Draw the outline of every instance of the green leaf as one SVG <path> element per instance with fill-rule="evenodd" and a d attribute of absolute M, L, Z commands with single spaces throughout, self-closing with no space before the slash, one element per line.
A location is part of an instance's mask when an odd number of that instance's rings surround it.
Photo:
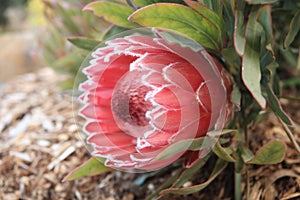
<path fill-rule="evenodd" d="M 52 67 L 57 71 L 61 73 L 67 73 L 74 74 L 78 73 L 78 70 L 80 66 L 80 64 L 86 55 L 87 53 L 87 51 L 79 49 L 76 49 L 76 51 L 71 52 L 60 58 L 51 63 L 51 67 Z"/>
<path fill-rule="evenodd" d="M 253 121 L 253 125 L 256 125 L 265 121 L 268 119 L 270 113 L 264 110 L 265 111 L 260 111 L 257 115 Z"/>
<path fill-rule="evenodd" d="M 223 21 L 225 22 L 226 26 L 227 36 L 228 34 L 230 41 L 233 37 L 234 29 L 234 8 L 232 6 L 232 1 L 230 0 L 223 0 L 223 5 L 224 3 L 223 10 L 224 8 L 223 15 Z"/>
<path fill-rule="evenodd" d="M 188 139 L 179 141 L 171 145 L 159 154 L 155 159 L 156 160 L 161 160 L 169 158 L 176 154 L 187 151 L 188 150 L 195 151 L 206 148 L 211 148 L 214 144 L 216 141 L 216 139 L 207 137 L 200 137 L 202 138 L 192 139 Z"/>
<path fill-rule="evenodd" d="M 222 45 L 222 41 L 219 33 L 217 29 L 212 25 L 210 21 L 200 15 L 196 12 L 189 8 L 185 6 L 177 4 L 165 3 L 159 3 L 157 4 L 149 5 L 134 12 L 129 18 L 129 20 L 136 22 L 144 26 L 162 28 L 175 31 L 183 34 L 193 39 L 199 43 L 204 47 L 215 51 L 219 51 Z"/>
<path fill-rule="evenodd" d="M 82 29 L 81 31 L 80 26 L 76 25 L 76 23 L 72 17 L 72 16 L 68 10 L 64 8 L 64 7 L 59 4 L 57 4 L 57 13 L 59 14 L 60 18 L 61 19 L 64 26 L 70 33 L 75 34 L 80 34 L 82 33 Z"/>
<path fill-rule="evenodd" d="M 73 89 L 74 85 L 74 81 L 75 81 L 73 77 L 71 78 L 69 78 L 58 83 L 58 85 L 61 89 L 65 91 Z"/>
<path fill-rule="evenodd" d="M 253 158 L 246 163 L 251 164 L 256 164 L 260 165 L 271 164 L 275 164 L 280 162 L 284 159 L 286 148 L 286 146 L 284 142 L 280 141 L 271 141 L 259 149 Z"/>
<path fill-rule="evenodd" d="M 249 16 L 248 22 L 246 26 L 246 38 L 245 51 L 243 56 L 242 73 L 242 78 L 245 85 L 262 109 L 266 108 L 266 101 L 262 94 L 260 86 L 261 77 L 260 64 L 261 36 L 263 29 L 261 25 L 256 21 L 257 13 L 258 12 L 252 11 Z"/>
<path fill-rule="evenodd" d="M 272 42 L 274 39 L 272 29 L 271 5 L 266 5 L 261 7 L 258 11 L 257 20 L 261 25 L 263 27 L 263 31 L 262 35 L 263 35 L 261 44 L 264 48 L 261 49 L 260 63 L 262 71 L 266 68 L 272 69 L 271 70 L 274 75 L 276 73 L 276 69 L 278 65 L 275 61 L 275 54 L 272 46 Z M 273 77 L 271 77 L 269 81 L 270 83 L 274 82 Z"/>
<path fill-rule="evenodd" d="M 79 48 L 91 51 L 98 45 L 100 44 L 100 41 L 96 40 L 83 37 L 69 37 L 68 40 L 70 42 Z"/>
<path fill-rule="evenodd" d="M 241 58 L 238 56 L 234 47 L 229 47 L 231 48 L 223 48 L 222 51 L 222 56 L 225 60 L 226 66 L 228 67 L 228 71 L 234 76 L 240 76 L 241 66 L 241 62 L 242 64 Z"/>
<path fill-rule="evenodd" d="M 244 1 L 238 1 L 237 6 L 237 7 L 234 13 L 235 17 L 234 26 L 235 26 L 234 31 L 234 46 L 238 55 L 242 56 L 244 54 L 245 46 L 245 30 L 244 15 L 244 11 L 245 5 Z"/>
<path fill-rule="evenodd" d="M 246 0 L 246 2 L 248 2 L 250 4 L 271 4 L 276 2 L 279 0 Z"/>
<path fill-rule="evenodd" d="M 291 21 L 289 26 L 289 30 L 287 35 L 284 41 L 284 48 L 288 48 L 294 40 L 296 36 L 300 29 L 300 25 L 299 27 L 300 21 L 300 10 L 298 10 L 295 15 Z"/>
<path fill-rule="evenodd" d="M 114 25 L 110 27 L 104 32 L 102 39 L 104 41 L 116 35 L 125 31 L 129 30 L 129 29 L 115 25 Z"/>
<path fill-rule="evenodd" d="M 184 0 L 187 5 L 196 11 L 202 16 L 212 23 L 212 25 L 216 27 L 216 28 L 221 34 L 222 41 L 225 37 L 225 24 L 222 18 L 215 12 L 209 8 L 204 5 L 194 1 L 190 0 Z"/>
<path fill-rule="evenodd" d="M 93 12 L 97 16 L 102 17 L 106 20 L 114 24 L 127 28 L 134 28 L 139 27 L 138 25 L 134 23 L 127 20 L 129 16 L 133 13 L 134 10 L 128 6 L 117 3 L 110 2 L 104 1 L 97 1 L 89 4 L 84 7 L 84 10 L 89 10 Z"/>
<path fill-rule="evenodd" d="M 278 117 L 280 117 L 281 120 L 288 125 L 292 125 L 293 124 L 292 121 L 286 113 L 284 112 L 278 99 L 274 93 L 270 85 L 268 84 L 266 88 L 267 95 L 268 99 L 268 102 L 270 107 Z"/>
<path fill-rule="evenodd" d="M 242 146 L 241 151 L 241 156 L 244 162 L 246 163 L 253 159 L 254 157 L 254 156 L 250 149 L 249 150 L 246 146 Z"/>
<path fill-rule="evenodd" d="M 143 7 L 151 4 L 163 2 L 175 3 L 182 4 L 184 3 L 183 0 L 132 0 L 132 1 L 136 6 Z"/>
<path fill-rule="evenodd" d="M 281 48 L 279 48 L 281 55 L 284 59 L 286 63 L 292 67 L 297 67 L 297 58 L 294 53 L 293 53 L 291 48 L 284 49 L 283 47 Z"/>
<path fill-rule="evenodd" d="M 219 15 L 221 16 L 222 14 L 222 1 L 210 0 L 199 0 L 197 1 L 204 5 L 208 7 L 214 11 Z"/>
<path fill-rule="evenodd" d="M 226 167 L 227 166 L 227 162 L 221 159 L 219 159 L 215 165 L 215 166 L 208 180 L 203 183 L 197 185 L 189 186 L 191 187 L 179 188 L 172 188 L 166 189 L 161 192 L 161 194 L 166 194 L 170 193 L 175 194 L 188 194 L 197 192 L 202 190 L 208 186 Z"/>
<path fill-rule="evenodd" d="M 283 8 L 290 11 L 291 10 L 297 9 L 299 4 L 297 3 L 300 3 L 296 0 L 285 0 L 281 3 L 283 3 L 282 8 Z"/>
<path fill-rule="evenodd" d="M 233 103 L 239 108 L 240 108 L 241 102 L 241 93 L 237 85 L 235 84 L 232 92 L 231 99 L 232 103 Z"/>
<path fill-rule="evenodd" d="M 217 142 L 217 138 L 210 137 L 206 136 L 207 137 L 202 137 L 194 139 L 187 139 L 179 141 L 169 146 L 156 157 L 155 160 L 161 160 L 169 158 L 176 154 L 187 151 L 187 150 L 194 151 L 198 151 L 202 149 L 212 148 L 215 144 Z M 212 131 L 208 133 L 207 134 L 207 135 L 216 136 L 234 132 L 237 131 L 234 129 L 225 129 L 221 131 Z"/>
<path fill-rule="evenodd" d="M 266 78 L 265 73 L 266 69 L 270 71 L 272 75 L 274 74 L 276 74 L 276 70 L 278 67 L 279 66 L 275 59 L 275 54 L 273 49 L 270 42 L 264 49 L 262 46 L 261 50 L 260 61 L 261 70 L 263 73 L 263 78 Z M 268 82 L 273 83 L 273 76 L 271 76 Z M 262 81 L 263 85 L 265 85 L 266 81 Z"/>
<path fill-rule="evenodd" d="M 100 174 L 114 170 L 110 168 L 105 166 L 104 165 L 102 162 L 100 162 L 98 158 L 96 158 L 92 157 L 84 163 L 78 167 L 74 169 L 65 177 L 64 176 L 63 182 L 67 181 L 71 181 L 85 176 L 92 176 Z"/>
<path fill-rule="evenodd" d="M 296 68 L 299 72 L 300 70 L 300 47 L 299 45 L 298 52 L 298 56 Z"/>
<path fill-rule="evenodd" d="M 228 148 L 224 148 L 219 144 L 221 143 L 217 142 L 214 147 L 213 150 L 214 153 L 220 158 L 226 161 L 231 162 L 235 162 L 236 160 L 230 155 L 232 152 L 232 150 Z"/>
<path fill-rule="evenodd" d="M 271 11 L 271 6 L 269 5 L 265 5 L 259 9 L 258 14 L 257 21 L 260 23 L 264 30 L 265 36 L 265 43 L 268 44 L 273 40 L 272 24 Z"/>
<path fill-rule="evenodd" d="M 197 52 L 203 49 L 204 48 L 193 40 L 184 36 L 177 34 L 175 34 L 172 32 L 167 31 L 163 30 L 156 30 L 156 34 L 157 34 L 166 41 L 168 41 L 170 43 L 177 43 L 181 45 L 183 47 L 188 47 Z"/>
<path fill-rule="evenodd" d="M 282 86 L 285 87 L 293 87 L 298 85 L 298 86 L 300 85 L 300 81 L 299 77 L 294 77 L 292 78 L 287 79 L 283 80 L 282 81 Z"/>

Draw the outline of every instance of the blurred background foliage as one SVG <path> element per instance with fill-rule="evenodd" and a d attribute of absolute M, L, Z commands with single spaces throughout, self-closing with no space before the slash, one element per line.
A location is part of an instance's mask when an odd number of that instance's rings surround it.
<path fill-rule="evenodd" d="M 5 27 L 7 25 L 8 21 L 6 14 L 5 16 L 6 11 L 9 7 L 18 6 L 26 6 L 26 5 L 28 2 L 28 0 L 0 0 L 0 26 Z"/>
<path fill-rule="evenodd" d="M 39 43 L 42 48 L 40 54 L 46 65 L 61 73 L 71 75 L 69 79 L 61 84 L 62 87 L 68 89 L 73 87 L 73 80 L 81 63 L 88 53 L 86 50 L 77 48 L 70 43 L 66 38 L 75 36 L 82 38 L 89 38 L 96 41 L 100 39 L 103 31 L 110 25 L 107 22 L 100 20 L 91 13 L 83 12 L 82 10 L 84 6 L 92 0 L 80 0 L 82 1 L 74 0 L 65 1 L 59 0 L 54 1 L 48 0 L 43 0 L 43 12 L 46 19 L 46 23 L 47 25 L 39 38 Z"/>
<path fill-rule="evenodd" d="M 285 41 L 286 37 L 291 28 L 291 24 L 294 17 L 296 20 L 296 14 L 299 15 L 300 11 L 300 0 L 284 0 L 286 1 L 281 1 L 274 5 L 272 13 L 273 25 L 274 34 L 275 42 L 275 48 L 277 60 L 279 64 L 278 73 L 284 87 L 289 87 L 296 86 L 300 89 L 300 56 L 299 52 L 300 48 L 300 34 L 299 27 L 300 21 L 296 22 L 298 26 L 293 28 L 299 29 L 293 31 L 296 32 L 295 38 L 291 44 L 286 48 Z"/>

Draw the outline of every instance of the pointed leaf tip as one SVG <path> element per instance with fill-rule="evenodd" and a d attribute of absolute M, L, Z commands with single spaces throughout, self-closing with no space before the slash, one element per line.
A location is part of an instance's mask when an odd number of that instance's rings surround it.
<path fill-rule="evenodd" d="M 96 39 L 91 39 L 83 37 L 70 37 L 68 38 L 67 39 L 67 40 L 77 47 L 81 49 L 88 50 L 88 51 L 92 51 L 96 46 L 100 44 L 101 41 L 95 40 Z"/>
<path fill-rule="evenodd" d="M 299 27 L 300 19 L 300 10 L 298 11 L 297 11 L 295 15 L 291 21 L 290 23 L 288 32 L 284 40 L 284 48 L 288 48 L 292 43 L 295 40 L 296 36 L 300 30 L 300 25 Z"/>
<path fill-rule="evenodd" d="M 97 2 L 92 2 L 88 4 L 83 7 L 82 11 L 93 11 L 92 6 L 92 5 L 96 3 Z"/>
<path fill-rule="evenodd" d="M 251 11 L 248 21 L 246 25 L 245 38 L 246 38 L 243 58 L 242 65 L 242 79 L 245 85 L 256 101 L 262 109 L 266 109 L 266 100 L 262 94 L 260 82 L 262 77 L 260 66 L 261 39 L 263 28 L 257 20 L 257 11 Z"/>
<path fill-rule="evenodd" d="M 120 4 L 115 2 L 105 1 L 98 1 L 90 3 L 83 8 L 84 12 L 86 10 L 92 11 L 96 16 L 101 17 L 102 17 L 107 21 L 116 25 L 127 28 L 135 28 L 139 27 L 137 23 L 131 22 L 127 20 L 128 18 L 134 11 L 133 9 L 125 4 Z"/>
<path fill-rule="evenodd" d="M 70 181 L 86 176 L 90 176 L 97 175 L 114 170 L 110 168 L 105 166 L 102 162 L 100 162 L 98 158 L 96 158 L 92 157 L 81 165 L 71 171 L 62 181 L 63 182 Z"/>
<path fill-rule="evenodd" d="M 284 158 L 286 150 L 286 146 L 284 142 L 275 140 L 268 143 L 259 149 L 256 153 L 252 159 L 247 162 L 249 164 L 256 164 L 260 165 L 271 164 L 276 164 L 282 162 L 282 161 Z"/>

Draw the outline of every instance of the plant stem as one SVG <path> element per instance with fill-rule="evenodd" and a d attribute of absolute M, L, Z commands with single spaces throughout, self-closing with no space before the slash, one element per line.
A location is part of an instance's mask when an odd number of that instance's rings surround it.
<path fill-rule="evenodd" d="M 280 117 L 277 116 L 278 119 L 284 128 L 287 134 L 287 135 L 289 138 L 294 147 L 298 154 L 300 154 L 300 147 L 293 134 L 289 127 L 282 121 Z"/>
<path fill-rule="evenodd" d="M 246 192 L 246 200 L 249 200 L 250 190 L 250 180 L 248 167 L 246 164 L 246 190 L 245 188 Z"/>
<path fill-rule="evenodd" d="M 235 172 L 235 200 L 240 200 L 242 199 L 241 186 L 241 177 L 242 177 L 240 172 Z"/>

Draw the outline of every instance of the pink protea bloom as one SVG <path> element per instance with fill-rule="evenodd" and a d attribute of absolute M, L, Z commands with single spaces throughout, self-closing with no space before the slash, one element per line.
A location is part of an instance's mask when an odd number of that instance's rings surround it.
<path fill-rule="evenodd" d="M 209 131 L 222 129 L 232 110 L 232 104 L 229 99 L 232 91 L 232 79 L 222 67 L 221 63 L 212 57 L 203 49 L 194 50 L 176 43 L 171 43 L 158 36 L 154 38 L 147 36 L 133 35 L 106 41 L 106 46 L 96 49 L 92 54 L 93 58 L 88 66 L 83 69 L 83 73 L 87 75 L 87 80 L 78 87 L 83 93 L 79 98 L 84 105 L 79 114 L 87 120 L 83 130 L 88 135 L 86 141 L 92 148 L 92 156 L 106 158 L 105 165 L 111 167 L 119 169 L 131 169 L 154 170 L 167 166 L 182 156 L 185 152 L 176 153 L 167 159 L 159 160 L 155 158 L 168 147 L 180 140 L 197 138 L 205 135 Z"/>

